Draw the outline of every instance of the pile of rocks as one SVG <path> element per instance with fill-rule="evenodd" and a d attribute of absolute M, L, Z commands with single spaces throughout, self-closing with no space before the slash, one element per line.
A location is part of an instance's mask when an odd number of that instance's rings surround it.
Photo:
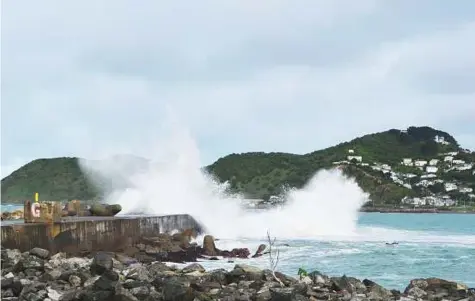
<path fill-rule="evenodd" d="M 300 279 L 296 279 L 283 274 L 246 265 L 237 264 L 231 272 L 221 269 L 206 271 L 199 263 L 193 263 L 181 269 L 158 262 L 144 263 L 127 261 L 125 256 L 112 253 L 99 252 L 88 258 L 68 257 L 63 253 L 58 253 L 51 256 L 47 250 L 35 248 L 28 252 L 22 253 L 17 250 L 2 250 L 1 300 L 8 301 L 24 300 L 29 301 L 49 300 L 53 301 L 119 300 L 124 301 L 151 300 L 179 301 L 220 300 L 341 300 L 351 301 L 362 300 L 475 300 L 475 290 L 459 284 L 439 279 L 417 279 L 412 281 L 404 292 L 386 289 L 374 282 L 366 279 L 362 281 L 351 277 L 329 277 L 316 271 Z"/>
<path fill-rule="evenodd" d="M 192 229 L 188 229 L 181 233 L 177 233 L 172 235 L 166 234 L 160 234 L 155 237 L 142 237 L 139 243 L 133 246 L 129 246 L 118 253 L 125 256 L 143 263 L 149 263 L 154 261 L 182 263 L 191 262 L 196 262 L 201 259 L 217 260 L 219 256 L 227 258 L 248 258 L 250 254 L 249 248 L 237 248 L 230 250 L 221 250 L 216 247 L 214 237 L 210 235 L 206 235 L 201 246 L 192 241 L 198 234 Z M 266 245 L 261 245 L 252 257 L 258 257 L 265 254 Z"/>

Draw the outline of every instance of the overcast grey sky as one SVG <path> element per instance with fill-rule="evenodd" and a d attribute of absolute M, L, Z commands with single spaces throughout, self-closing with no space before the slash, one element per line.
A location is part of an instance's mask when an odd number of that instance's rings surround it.
<path fill-rule="evenodd" d="M 322 148 L 368 133 L 413 125 L 429 125 L 453 134 L 464 147 L 475 148 L 475 1 L 421 0 L 417 1 L 395 0 L 310 0 L 148 1 L 102 0 L 62 1 L 4 0 L 2 4 L 2 106 L 1 110 L 2 176 L 34 158 L 61 156 L 90 156 L 99 152 L 123 151 L 148 156 L 167 105 L 171 105 L 191 131 L 200 149 L 204 165 L 228 153 L 251 151 L 281 151 L 303 153 Z"/>

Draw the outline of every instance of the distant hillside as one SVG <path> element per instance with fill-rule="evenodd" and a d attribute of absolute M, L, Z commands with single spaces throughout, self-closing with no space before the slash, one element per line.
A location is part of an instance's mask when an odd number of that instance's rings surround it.
<path fill-rule="evenodd" d="M 15 202 L 33 198 L 35 192 L 41 193 L 41 198 L 51 200 L 60 200 L 72 198 L 89 200 L 98 195 L 98 190 L 92 185 L 81 171 L 79 167 L 77 158 L 63 157 L 62 158 L 44 159 L 38 159 L 31 162 L 18 169 L 8 176 L 1 180 L 1 192 L 2 202 Z"/>
<path fill-rule="evenodd" d="M 88 170 L 85 175 L 79 165 L 78 158 L 70 157 L 53 158 L 49 159 L 38 159 L 31 162 L 18 169 L 8 176 L 1 180 L 2 191 L 1 192 L 2 202 L 21 202 L 24 200 L 32 198 L 36 192 L 40 193 L 41 199 L 48 200 L 69 200 L 73 199 L 88 200 L 93 200 L 99 198 L 112 187 L 130 187 L 132 184 L 127 182 L 128 175 L 140 171 L 148 166 L 148 160 L 135 156 L 124 155 L 120 156 L 114 156 L 106 160 L 98 161 L 90 161 L 92 166 L 109 171 L 106 178 L 101 177 L 93 170 Z M 92 184 L 92 178 L 97 185 Z"/>
<path fill-rule="evenodd" d="M 214 174 L 222 181 L 228 181 L 234 190 L 246 193 L 250 197 L 262 198 L 266 199 L 281 192 L 283 186 L 287 185 L 295 187 L 302 187 L 317 170 L 338 165 L 342 166 L 345 173 L 354 177 L 362 188 L 371 195 L 372 200 L 381 204 L 398 204 L 403 196 L 412 196 L 424 194 L 423 192 L 408 188 L 398 184 L 392 179 L 378 169 L 375 165 L 386 164 L 390 166 L 398 167 L 404 158 L 427 160 L 434 158 L 441 154 L 453 151 L 457 152 L 462 151 L 454 137 L 447 133 L 427 127 L 410 127 L 405 131 L 394 129 L 383 132 L 368 135 L 325 149 L 302 155 L 283 153 L 255 153 L 233 154 L 221 158 L 207 168 L 209 172 Z M 475 162 L 475 155 L 461 152 L 471 162 Z M 443 143 L 434 141 L 436 136 L 440 139 Z M 470 187 L 475 181 L 467 183 Z M 352 160 L 347 156 L 356 156 Z M 447 177 L 455 177 L 456 173 Z"/>
<path fill-rule="evenodd" d="M 453 182 L 465 188 L 475 187 L 475 178 L 473 168 L 462 170 L 457 165 L 443 163 L 445 154 L 456 151 L 455 162 L 475 162 L 475 154 L 462 150 L 455 139 L 447 133 L 427 127 L 411 127 L 404 131 L 394 129 L 364 136 L 329 148 L 302 155 L 283 153 L 268 153 L 258 152 L 227 155 L 205 169 L 216 176 L 219 181 L 229 181 L 232 190 L 243 193 L 249 197 L 267 199 L 273 195 L 278 195 L 285 186 L 302 187 L 318 169 L 340 166 L 345 173 L 354 177 L 363 190 L 369 193 L 374 202 L 382 205 L 398 205 L 403 197 L 424 196 L 444 191 L 443 182 L 429 183 L 427 187 L 418 186 L 425 176 L 426 167 L 408 166 L 401 164 L 403 159 L 424 160 L 439 159 L 437 175 L 440 181 Z M 15 201 L 31 198 L 35 192 L 40 192 L 43 199 L 97 199 L 110 187 L 119 185 L 126 187 L 132 184 L 126 182 L 124 177 L 101 179 L 99 187 L 94 187 L 82 173 L 76 158 L 38 159 L 29 163 L 2 180 L 2 202 Z M 124 175 L 146 167 L 149 162 L 142 158 L 134 157 L 123 171 Z M 113 164 L 117 159 L 110 159 Z M 112 174 L 118 174 L 116 169 Z"/>

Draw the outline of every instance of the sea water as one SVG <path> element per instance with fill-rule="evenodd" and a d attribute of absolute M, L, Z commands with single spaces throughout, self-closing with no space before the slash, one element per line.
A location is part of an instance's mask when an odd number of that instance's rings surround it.
<path fill-rule="evenodd" d="M 309 272 L 316 270 L 331 276 L 340 276 L 344 274 L 362 279 L 367 278 L 377 282 L 387 288 L 403 290 L 411 279 L 418 278 L 437 277 L 464 283 L 471 287 L 475 287 L 475 215 L 467 214 L 447 214 L 361 213 L 358 222 L 359 234 L 352 237 L 304 239 L 277 239 L 276 245 L 280 255 L 277 270 L 296 277 L 299 267 Z M 207 268 L 222 268 L 231 269 L 237 263 L 244 263 L 258 266 L 262 268 L 269 268 L 269 257 L 265 255 L 259 258 L 246 260 L 236 259 L 233 263 L 208 261 L 201 262 Z M 251 247 L 253 253 L 260 243 L 266 243 L 266 239 L 259 240 L 251 239 L 230 240 L 224 239 L 216 242 L 218 248 Z M 398 242 L 395 246 L 387 246 L 385 242 Z"/>

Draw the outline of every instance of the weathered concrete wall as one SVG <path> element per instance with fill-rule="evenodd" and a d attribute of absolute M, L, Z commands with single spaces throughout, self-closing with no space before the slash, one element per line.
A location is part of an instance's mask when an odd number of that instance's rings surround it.
<path fill-rule="evenodd" d="M 1 225 L 1 244 L 4 248 L 19 249 L 23 251 L 27 251 L 34 247 L 40 247 L 55 252 L 64 251 L 72 253 L 78 253 L 102 250 L 107 251 L 116 251 L 137 243 L 142 236 L 154 236 L 160 233 L 166 233 L 175 230 L 181 231 L 192 228 L 198 233 L 202 233 L 202 227 L 194 218 L 188 215 L 170 215 L 168 216 L 133 217 L 99 217 L 75 218 L 61 222 L 49 224 L 45 223 L 38 223 L 7 225 Z"/>

